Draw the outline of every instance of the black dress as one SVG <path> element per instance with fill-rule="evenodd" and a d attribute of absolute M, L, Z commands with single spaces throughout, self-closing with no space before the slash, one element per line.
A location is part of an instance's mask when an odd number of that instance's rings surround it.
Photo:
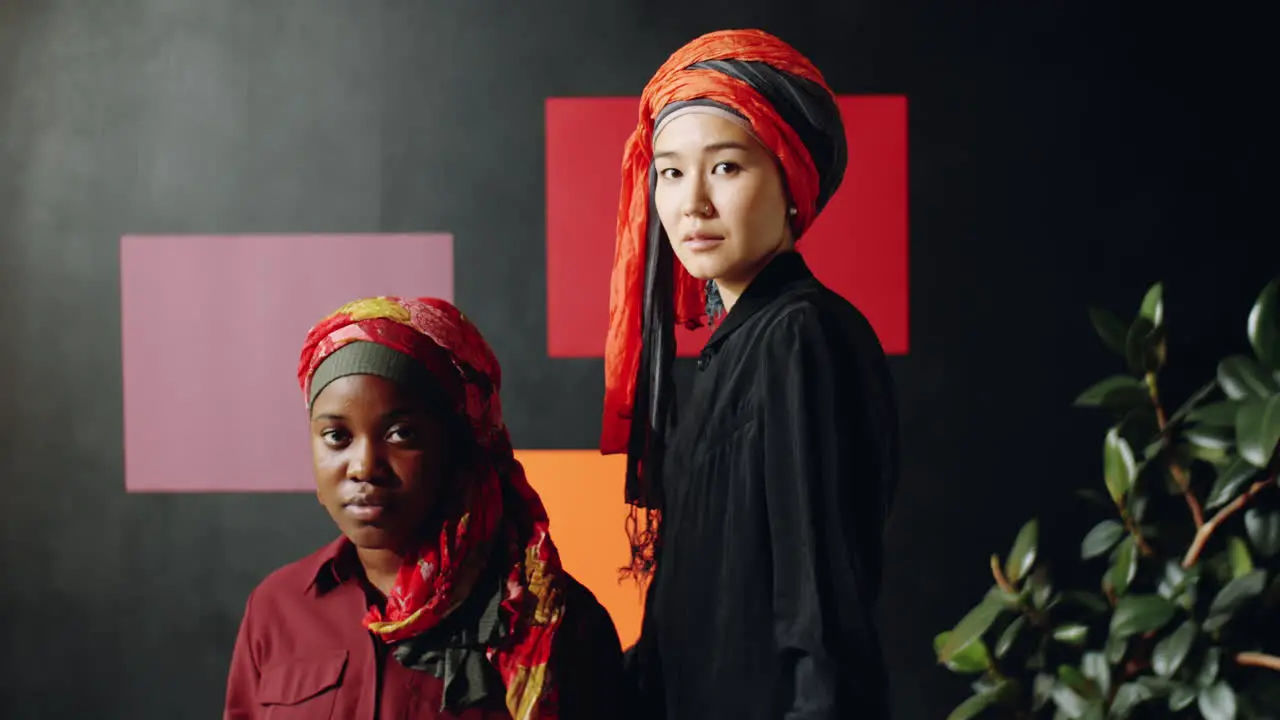
<path fill-rule="evenodd" d="M 682 402 L 665 463 L 665 503 L 655 575 L 649 591 L 641 639 L 628 655 L 629 670 L 640 694 L 635 707 L 639 716 L 672 720 L 887 718 L 887 683 L 874 618 L 881 577 L 882 536 L 897 476 L 897 420 L 891 379 L 881 345 L 863 314 L 815 280 L 799 253 L 776 256 L 745 291 L 700 355 L 690 398 Z"/>

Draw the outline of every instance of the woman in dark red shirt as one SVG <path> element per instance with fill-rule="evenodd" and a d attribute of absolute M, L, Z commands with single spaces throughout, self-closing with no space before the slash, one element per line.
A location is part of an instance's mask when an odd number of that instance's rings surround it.
<path fill-rule="evenodd" d="M 593 595 L 564 571 L 549 533 L 547 514 L 514 455 L 499 406 L 500 368 L 479 331 L 451 304 L 437 299 L 372 298 L 348 304 L 310 330 L 302 352 L 298 376 L 308 406 L 317 497 L 343 535 L 317 553 L 273 572 L 250 594 L 234 651 L 223 718 L 340 718 L 344 720 L 438 718 L 543 720 L 619 717 L 621 647 L 612 621 Z"/>

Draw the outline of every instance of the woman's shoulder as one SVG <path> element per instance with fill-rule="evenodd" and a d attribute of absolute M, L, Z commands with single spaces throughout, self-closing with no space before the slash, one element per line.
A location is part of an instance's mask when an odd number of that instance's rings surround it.
<path fill-rule="evenodd" d="M 772 303 L 759 319 L 759 329 L 749 343 L 753 352 L 767 354 L 786 354 L 800 351 L 802 347 L 819 347 L 827 352 L 883 355 L 883 351 L 877 335 L 868 318 L 850 301 L 815 281 L 806 284 Z"/>
<path fill-rule="evenodd" d="M 611 615 L 590 589 L 584 585 L 569 573 L 564 572 L 565 584 L 565 624 L 575 632 L 604 632 L 612 635 L 616 641 L 617 633 Z"/>
<path fill-rule="evenodd" d="M 565 577 L 565 612 L 563 624 L 557 634 L 555 654 L 561 685 L 561 717 L 565 719 L 619 717 L 623 707 L 622 650 L 617 630 L 609 613 L 588 588 L 566 572 Z"/>
<path fill-rule="evenodd" d="M 309 555 L 281 566 L 271 572 L 258 583 L 250 593 L 247 611 L 256 613 L 269 612 L 283 604 L 294 601 L 309 591 L 324 571 L 332 572 L 334 563 L 343 552 L 346 542 L 345 538 L 340 537 Z"/>

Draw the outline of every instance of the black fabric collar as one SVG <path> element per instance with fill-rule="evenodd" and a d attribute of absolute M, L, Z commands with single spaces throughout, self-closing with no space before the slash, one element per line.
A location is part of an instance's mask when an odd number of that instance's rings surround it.
<path fill-rule="evenodd" d="M 776 255 L 748 286 L 707 342 L 706 349 L 711 352 L 739 327 L 789 289 L 798 283 L 813 279 L 813 275 L 802 256 L 797 251 L 789 251 Z"/>

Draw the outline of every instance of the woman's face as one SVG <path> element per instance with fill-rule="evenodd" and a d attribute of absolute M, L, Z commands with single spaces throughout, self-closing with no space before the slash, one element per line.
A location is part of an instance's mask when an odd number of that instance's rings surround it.
<path fill-rule="evenodd" d="M 323 389 L 312 405 L 310 425 L 317 496 L 344 535 L 359 548 L 404 551 L 421 538 L 428 516 L 435 510 L 452 469 L 448 424 L 418 396 L 403 391 L 400 385 L 375 375 L 352 375 L 336 379 Z"/>
<path fill-rule="evenodd" d="M 716 280 L 721 289 L 737 296 L 774 254 L 791 247 L 788 208 L 782 178 L 773 155 L 739 125 L 717 116 L 703 113 L 690 113 L 670 121 L 655 140 L 654 161 L 658 176 L 655 191 L 655 206 L 678 259 L 693 277 Z"/>

